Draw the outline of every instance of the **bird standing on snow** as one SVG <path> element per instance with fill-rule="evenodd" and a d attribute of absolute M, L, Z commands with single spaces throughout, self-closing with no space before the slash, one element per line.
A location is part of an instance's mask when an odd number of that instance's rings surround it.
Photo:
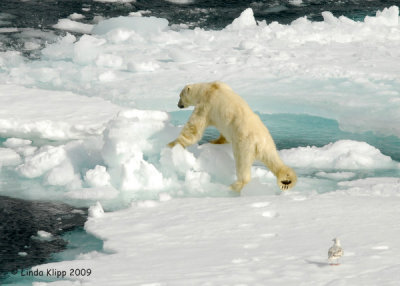
<path fill-rule="evenodd" d="M 328 261 L 329 261 L 331 265 L 335 265 L 339 265 L 338 260 L 344 253 L 344 252 L 340 244 L 340 240 L 338 238 L 334 238 L 333 241 L 334 241 L 334 245 L 328 250 Z M 334 264 L 332 260 L 336 260 L 336 263 Z"/>

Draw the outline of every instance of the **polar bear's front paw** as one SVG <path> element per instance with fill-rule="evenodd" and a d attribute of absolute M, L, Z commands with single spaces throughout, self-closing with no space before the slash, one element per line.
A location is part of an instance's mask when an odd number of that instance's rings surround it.
<path fill-rule="evenodd" d="M 177 145 L 179 145 L 183 147 L 184 148 L 186 147 L 177 139 L 167 144 L 168 147 L 172 148 Z"/>
<path fill-rule="evenodd" d="M 166 145 L 170 148 L 172 148 L 177 144 L 173 141 L 169 143 Z"/>

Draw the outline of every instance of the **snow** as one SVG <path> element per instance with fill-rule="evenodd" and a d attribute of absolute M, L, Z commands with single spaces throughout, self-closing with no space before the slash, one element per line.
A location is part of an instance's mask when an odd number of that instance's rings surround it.
<path fill-rule="evenodd" d="M 400 229 L 395 222 L 399 214 L 400 180 L 394 177 L 375 177 L 352 180 L 361 169 L 390 168 L 398 170 L 399 164 L 364 142 L 343 140 L 320 147 L 299 147 L 280 151 L 283 157 L 301 171 L 298 186 L 292 191 L 279 195 L 273 175 L 262 166 L 254 165 L 252 182 L 244 188 L 239 198 L 226 187 L 234 178 L 234 164 L 229 144 L 221 146 L 206 144 L 185 149 L 179 146 L 169 149 L 164 146 L 180 129 L 170 124 L 168 114 L 160 111 L 122 110 L 106 123 L 102 134 L 55 146 L 43 146 L 30 156 L 23 157 L 23 162 L 17 168 L 22 175 L 28 177 L 43 177 L 44 183 L 54 185 L 67 185 L 62 198 L 91 202 L 99 200 L 91 205 L 86 230 L 104 241 L 104 253 L 88 253 L 70 261 L 42 265 L 33 268 L 67 270 L 71 268 L 91 269 L 93 273 L 88 277 L 66 277 L 71 280 L 50 283 L 40 282 L 33 285 L 73 285 L 81 283 L 88 285 L 124 285 L 128 280 L 131 285 L 155 283 L 179 285 L 230 284 L 238 283 L 256 285 L 266 283 L 277 283 L 281 285 L 292 285 L 302 282 L 316 285 L 338 281 L 355 285 L 370 285 L 389 282 L 397 277 L 398 268 L 393 266 L 394 260 L 400 250 L 396 245 Z M 340 235 L 347 250 L 339 268 L 333 269 L 328 265 L 326 254 L 331 238 Z M 334 192 L 318 194 L 319 177 L 333 180 Z M 115 200 L 128 207 L 120 211 L 104 212 L 103 203 L 115 209 Z M 14 139 L 5 144 L 12 147 L 30 146 L 31 141 Z M 319 170 L 315 178 L 309 178 L 315 171 Z M 327 174 L 326 169 L 339 171 Z M 353 172 L 341 172 L 349 168 Z"/>
<path fill-rule="evenodd" d="M 253 28 L 257 26 L 256 20 L 255 20 L 253 11 L 250 7 L 241 13 L 240 17 L 234 20 L 231 24 L 226 27 L 227 30 L 234 30 L 238 31 L 243 30 L 247 28 Z"/>
<path fill-rule="evenodd" d="M 94 218 L 98 218 L 103 216 L 104 215 L 104 211 L 100 203 L 98 202 L 97 201 L 96 205 L 90 207 L 89 210 L 89 217 Z"/>
<path fill-rule="evenodd" d="M 0 85 L 0 105 L 8 107 L 0 110 L 0 135 L 7 137 L 12 136 L 26 138 L 36 137 L 57 140 L 61 140 L 84 137 L 93 134 L 101 134 L 104 128 L 104 124 L 122 108 L 105 101 L 99 98 L 89 98 L 84 96 L 80 96 L 66 91 L 56 91 L 31 88 L 27 88 L 15 85 Z M 43 73 L 43 81 L 47 76 L 46 69 Z M 51 74 L 52 80 L 60 75 Z M 35 74 L 40 74 L 42 70 L 38 69 Z M 48 71 L 50 76 L 52 71 Z"/>
<path fill-rule="evenodd" d="M 289 0 L 289 3 L 294 6 L 301 6 L 303 3 L 303 1 L 301 0 Z"/>
<path fill-rule="evenodd" d="M 350 181 L 344 181 L 339 183 L 339 186 L 342 187 L 348 188 L 347 191 L 362 196 L 382 196 L 380 197 L 400 196 L 400 185 L 399 187 L 400 179 L 398 178 L 379 177 L 381 178 L 368 178 Z"/>
<path fill-rule="evenodd" d="M 365 21 L 366 23 L 375 24 L 373 25 L 379 24 L 389 26 L 398 26 L 399 22 L 399 8 L 396 6 L 394 6 L 390 8 L 386 8 L 381 11 L 376 12 L 376 17 L 366 17 Z"/>
<path fill-rule="evenodd" d="M 178 25 L 168 26 L 168 20 L 152 17 L 119 17 L 104 20 L 83 32 L 90 33 L 78 38 L 69 34 L 44 48 L 42 60 L 24 63 L 21 54 L 8 52 L 0 53 L 0 66 L 3 71 L 0 83 L 67 91 L 86 96 L 97 96 L 129 107 L 143 109 L 176 110 L 176 95 L 182 87 L 189 82 L 220 80 L 227 82 L 259 112 L 268 113 L 303 113 L 338 120 L 341 128 L 351 132 L 370 131 L 399 136 L 399 80 L 400 68 L 398 64 L 400 35 L 398 20 L 398 7 L 392 6 L 358 23 L 345 17 L 335 17 L 329 12 L 323 12 L 324 22 L 312 22 L 302 17 L 287 25 L 276 23 L 255 22 L 252 9 L 247 9 L 226 28 L 218 31 L 197 28 L 191 30 Z M 78 31 L 77 22 L 70 19 L 64 23 L 66 28 L 70 23 L 73 31 Z"/>
<path fill-rule="evenodd" d="M 87 24 L 75 21 L 73 20 L 79 20 L 80 18 L 75 15 L 70 19 L 59 19 L 58 23 L 52 26 L 54 27 L 54 28 L 71 32 L 82 33 L 82 34 L 89 33 L 93 30 L 93 25 L 89 24 Z"/>
<path fill-rule="evenodd" d="M 349 179 L 355 176 L 356 174 L 352 172 L 326 172 L 322 171 L 317 173 L 316 172 L 316 176 L 321 177 L 335 179 L 339 179 L 337 180 L 344 179 Z"/>
<path fill-rule="evenodd" d="M 101 200 L 111 200 L 117 198 L 120 192 L 111 186 L 92 187 L 84 188 L 80 188 L 79 184 L 78 187 L 74 187 L 70 188 L 71 190 L 66 193 L 65 194 L 64 198 L 66 199 L 73 200 L 88 201 Z"/>
<path fill-rule="evenodd" d="M 37 235 L 40 239 L 47 240 L 51 240 L 52 238 L 52 234 L 48 232 L 41 230 L 40 229 L 37 233 Z"/>
<path fill-rule="evenodd" d="M 47 171 L 55 167 L 65 160 L 66 154 L 65 150 L 62 146 L 58 147 L 46 146 L 41 148 L 38 152 L 31 156 L 26 157 L 24 163 L 18 166 L 17 170 L 24 176 L 28 178 L 33 178 L 38 177 L 42 175 Z"/>
<path fill-rule="evenodd" d="M 18 165 L 20 162 L 20 156 L 16 152 L 11 149 L 5 148 L 0 148 L 0 168 L 1 166 L 14 165 Z"/>
<path fill-rule="evenodd" d="M 69 15 L 68 19 L 69 18 L 72 20 L 81 20 L 85 18 L 85 16 L 81 14 L 77 13 L 72 13 L 74 14 Z"/>
<path fill-rule="evenodd" d="M 3 146 L 10 148 L 9 152 L 13 153 L 14 152 L 23 156 L 27 156 L 31 155 L 37 150 L 37 146 L 31 146 L 32 142 L 31 140 L 27 140 L 18 138 L 8 138 L 4 143 L 3 141 Z M 2 156 L 6 157 L 5 155 Z"/>
<path fill-rule="evenodd" d="M 87 171 L 85 176 L 85 180 L 88 185 L 92 187 L 99 187 L 106 186 L 110 185 L 110 178 L 111 178 L 109 174 L 104 166 L 96 165 L 95 168 Z"/>
<path fill-rule="evenodd" d="M 141 35 L 149 36 L 147 35 L 150 34 L 159 33 L 167 29 L 168 25 L 168 21 L 165 19 L 153 17 L 124 17 L 120 16 L 120 17 L 108 19 L 101 22 L 94 27 L 93 33 L 99 35 L 103 35 L 117 29 L 120 29 L 128 31 L 132 31 Z"/>
<path fill-rule="evenodd" d="M 26 140 L 18 138 L 9 138 L 2 144 L 5 146 L 9 148 L 13 148 L 24 147 L 29 145 L 33 142 L 30 140 Z"/>
<path fill-rule="evenodd" d="M 295 167 L 299 167 L 327 169 L 344 169 L 349 170 L 354 169 L 373 168 L 377 169 L 382 168 L 399 168 L 400 164 L 392 161 L 390 157 L 384 155 L 376 148 L 364 142 L 358 142 L 350 140 L 341 140 L 319 148 L 312 146 L 294 148 L 291 150 L 285 150 L 281 151 L 282 158 L 288 164 Z"/>
<path fill-rule="evenodd" d="M 278 189 L 274 175 L 258 162 L 252 167 L 252 179 L 239 196 L 227 187 L 235 180 L 235 165 L 230 145 L 195 144 L 186 149 L 176 145 L 172 150 L 165 146 L 181 132 L 168 111 L 175 111 L 180 89 L 189 82 L 220 80 L 227 82 L 259 113 L 308 114 L 337 120 L 342 130 L 400 136 L 399 63 L 400 28 L 398 7 L 393 6 L 359 22 L 324 11 L 322 23 L 301 18 L 288 25 L 255 21 L 252 9 L 247 9 L 227 27 L 219 31 L 186 28 L 182 25 L 169 25 L 167 20 L 153 17 L 120 17 L 103 20 L 94 25 L 81 23 L 79 14 L 58 21 L 56 28 L 82 34 L 78 36 L 67 33 L 43 49 L 41 59 L 27 61 L 18 51 L 0 52 L 0 105 L 8 108 L 0 108 L 0 194 L 25 198 L 55 200 L 89 208 L 89 218 L 84 228 L 104 241 L 104 252 L 97 251 L 80 255 L 75 260 L 41 265 L 35 268 L 65 270 L 75 268 L 92 270 L 91 276 L 69 277 L 64 281 L 34 282 L 34 285 L 270 285 L 342 285 L 394 285 L 400 279 L 397 259 L 400 249 L 397 242 L 399 235 L 400 163 L 369 143 L 353 140 L 335 140 L 323 146 L 300 146 L 279 150 L 283 160 L 295 169 L 300 179 L 293 190 L 283 193 Z M 333 237 L 340 237 L 345 251 L 341 267 L 330 267 L 327 262 L 327 252 Z M 289 1 L 293 5 L 301 5 L 302 1 Z M 179 125 L 187 120 L 183 114 Z"/>
<path fill-rule="evenodd" d="M 399 197 L 376 197 L 329 193 L 322 195 L 313 195 L 304 200 L 298 200 L 299 192 L 282 196 L 261 197 L 176 199 L 160 203 L 133 205 L 127 209 L 90 218 L 85 226 L 86 230 L 104 240 L 104 249 L 108 254 L 91 253 L 81 259 L 60 263 L 52 263 L 36 267 L 42 270 L 52 268 L 67 270 L 71 268 L 92 269 L 92 276 L 79 278 L 80 285 L 146 285 L 150 284 L 163 285 L 296 285 L 304 284 L 311 285 L 333 284 L 346 285 L 395 285 L 400 277 L 397 259 L 400 253 L 397 241 L 400 231 L 397 219 L 399 215 Z M 332 237 L 340 236 L 345 253 L 338 267 L 328 266 L 327 253 Z M 49 283 L 44 285 L 75 285 L 70 281 Z M 76 276 L 66 278 L 76 280 Z"/>
<path fill-rule="evenodd" d="M 73 167 L 70 161 L 66 160 L 62 157 L 61 162 L 53 161 L 57 166 L 53 168 L 46 174 L 45 179 L 45 183 L 49 185 L 58 186 L 64 186 L 75 180 L 76 177 L 74 171 Z"/>
<path fill-rule="evenodd" d="M 7 139 L 4 143 L 2 165 L 14 165 L 16 174 L 27 179 L 36 178 L 43 183 L 41 192 L 48 198 L 59 199 L 77 199 L 86 204 L 91 204 L 94 200 L 98 200 L 107 207 L 116 208 L 126 205 L 133 199 L 153 199 L 164 193 L 173 197 L 198 196 L 224 197 L 233 195 L 228 187 L 235 179 L 235 165 L 230 145 L 196 144 L 187 149 L 177 146 L 171 149 L 165 146 L 178 135 L 180 128 L 172 125 L 168 113 L 160 111 L 129 109 L 120 109 L 109 103 L 93 98 L 87 98 L 87 106 L 94 106 L 93 113 L 86 113 L 90 110 L 85 108 L 85 116 L 64 123 L 68 128 L 57 130 L 62 141 L 54 143 L 45 141 L 37 146 L 30 140 L 14 138 Z M 331 190 L 339 187 L 341 182 L 371 174 L 379 169 L 390 170 L 391 174 L 398 173 L 400 164 L 388 156 L 384 155 L 376 148 L 366 143 L 349 140 L 340 140 L 321 147 L 311 146 L 280 150 L 281 158 L 300 173 L 299 185 L 295 187 L 304 193 L 315 192 L 326 192 L 326 182 Z M 253 180 L 243 191 L 243 195 L 273 195 L 278 191 L 273 174 L 258 162 L 252 169 Z M 69 107 L 77 107 L 82 98 L 69 93 L 67 98 L 61 93 L 57 103 L 50 100 L 35 112 L 31 111 L 32 125 L 39 116 L 45 116 L 41 110 L 63 110 L 63 112 L 78 112 L 73 108 L 66 108 L 73 98 L 79 100 Z M 70 131 L 74 121 L 79 119 L 84 131 L 80 136 L 71 136 Z M 104 107 L 108 114 L 112 109 L 116 113 L 104 116 L 98 111 L 100 107 Z M 95 129 L 87 129 L 93 120 L 98 124 Z M 55 193 L 51 186 L 62 188 Z M 51 122 L 55 122 L 61 114 L 57 114 Z M 319 185 L 319 180 L 327 180 L 324 184 Z M 40 136 L 47 140 L 45 131 Z M 51 133 L 49 139 L 57 138 Z M 20 116 L 17 112 L 11 118 Z M 107 118 L 103 123 L 98 119 Z"/>

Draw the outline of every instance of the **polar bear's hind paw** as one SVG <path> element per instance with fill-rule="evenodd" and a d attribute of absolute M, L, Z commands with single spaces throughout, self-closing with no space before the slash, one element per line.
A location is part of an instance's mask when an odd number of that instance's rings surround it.
<path fill-rule="evenodd" d="M 284 180 L 279 183 L 281 183 L 280 185 L 280 189 L 283 190 L 288 190 L 290 186 L 290 184 L 293 182 L 290 180 Z"/>
<path fill-rule="evenodd" d="M 284 166 L 280 169 L 280 170 L 277 175 L 277 181 L 279 188 L 283 191 L 293 188 L 297 181 L 297 177 L 296 174 L 290 167 Z"/>

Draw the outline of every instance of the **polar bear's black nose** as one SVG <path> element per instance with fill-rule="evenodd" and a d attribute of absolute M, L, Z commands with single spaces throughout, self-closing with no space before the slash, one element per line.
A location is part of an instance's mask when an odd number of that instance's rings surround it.
<path fill-rule="evenodd" d="M 177 106 L 180 108 L 184 108 L 184 105 L 182 100 L 181 98 L 178 102 Z"/>
<path fill-rule="evenodd" d="M 291 184 L 291 180 L 285 180 L 281 181 L 282 184 L 287 185 Z"/>
<path fill-rule="evenodd" d="M 181 99 L 178 101 L 178 107 L 180 108 L 184 108 L 184 105 Z"/>

